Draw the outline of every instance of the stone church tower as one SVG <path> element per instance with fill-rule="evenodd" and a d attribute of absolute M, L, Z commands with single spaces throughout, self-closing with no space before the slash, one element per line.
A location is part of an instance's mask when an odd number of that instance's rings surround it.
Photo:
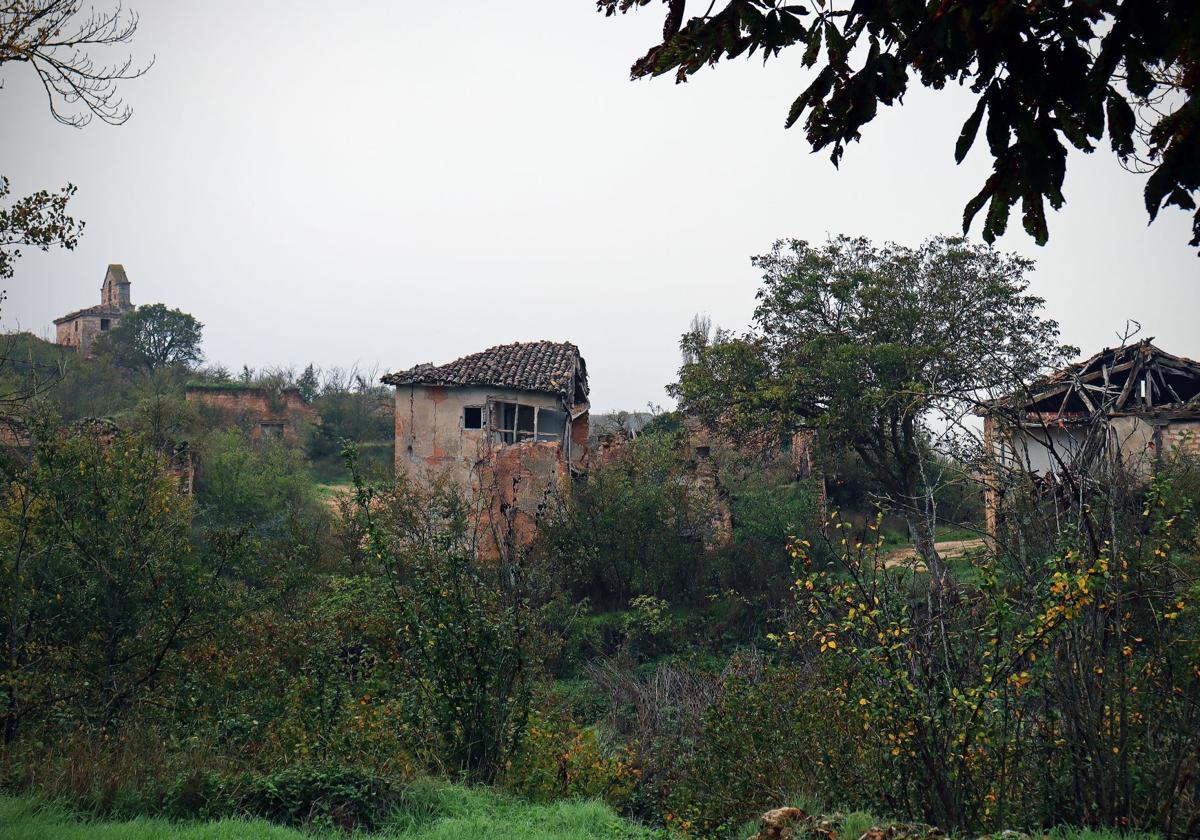
<path fill-rule="evenodd" d="M 101 306 L 119 309 L 123 311 L 132 308 L 130 300 L 130 284 L 122 264 L 109 264 L 101 290 Z"/>
<path fill-rule="evenodd" d="M 133 309 L 130 296 L 130 284 L 122 264 L 109 264 L 101 289 L 101 304 L 76 311 L 55 320 L 56 330 L 56 340 L 59 345 L 71 347 L 86 355 L 90 352 L 95 341 L 99 336 L 115 327 L 122 317 Z"/>

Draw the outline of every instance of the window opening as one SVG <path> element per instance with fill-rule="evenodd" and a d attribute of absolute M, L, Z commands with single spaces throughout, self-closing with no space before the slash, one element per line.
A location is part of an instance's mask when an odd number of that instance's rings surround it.
<path fill-rule="evenodd" d="M 495 402 L 491 413 L 496 442 L 507 444 L 535 440 L 561 442 L 566 425 L 566 414 L 563 412 L 510 402 Z"/>

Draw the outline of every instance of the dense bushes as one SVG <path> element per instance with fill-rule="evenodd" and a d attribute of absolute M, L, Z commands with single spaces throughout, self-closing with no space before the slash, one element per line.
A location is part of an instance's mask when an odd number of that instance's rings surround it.
<path fill-rule="evenodd" d="M 637 594 L 672 599 L 694 597 L 704 590 L 703 544 L 710 522 L 704 505 L 676 451 L 675 435 L 642 435 L 627 444 L 620 456 L 596 465 L 576 487 L 544 529 L 542 551 L 563 569 L 570 592 L 577 598 L 588 598 L 600 609 L 621 609 Z"/>
<path fill-rule="evenodd" d="M 1167 463 L 1142 497 L 1096 493 L 1087 503 L 1096 528 L 1107 521 L 1100 553 L 1093 553 L 1082 533 L 1059 532 L 1060 543 L 1031 563 L 1027 556 L 998 553 L 981 563 L 979 587 L 946 593 L 923 590 L 923 579 L 880 563 L 872 540 L 846 539 L 837 570 L 810 569 L 797 583 L 797 609 L 790 631 L 781 637 L 799 667 L 815 669 L 820 684 L 829 685 L 825 706 L 861 729 L 859 766 L 878 768 L 878 776 L 863 788 L 839 772 L 829 775 L 830 785 L 842 791 L 860 790 L 875 803 L 943 825 L 977 829 L 1057 822 L 1181 826 L 1198 819 L 1200 802 L 1187 769 L 1200 748 L 1197 708 L 1200 701 L 1200 652 L 1196 645 L 1197 543 L 1192 500 L 1179 495 L 1172 466 Z"/>
<path fill-rule="evenodd" d="M 1200 808 L 1194 773 L 1200 704 L 1197 466 L 1187 459 L 1165 460 L 1144 494 L 1097 482 L 1081 507 L 1043 510 L 1031 495 L 995 553 L 977 559 L 952 590 L 933 590 L 921 568 L 881 561 L 879 524 L 820 526 L 817 488 L 779 469 L 731 460 L 719 464 L 733 515 L 732 545 L 704 545 L 712 514 L 674 432 L 646 433 L 586 478 L 529 553 L 480 557 L 471 525 L 477 512 L 458 494 L 363 478 L 331 509 L 318 503 L 301 454 L 225 431 L 196 439 L 201 475 L 194 501 L 178 495 L 154 431 L 188 419 L 147 403 L 135 434 L 96 425 L 68 432 L 47 425 L 29 453 L 10 452 L 0 530 L 4 654 L 0 684 L 10 735 L 0 755 L 4 786 L 56 795 L 98 812 L 208 817 L 247 813 L 297 825 L 368 829 L 423 810 L 412 781 L 428 774 L 496 784 L 530 800 L 595 797 L 687 836 L 729 836 L 758 812 L 801 796 L 971 831 L 1069 822 L 1188 830 Z"/>
<path fill-rule="evenodd" d="M 315 504 L 315 494 L 306 464 L 301 453 L 276 440 L 252 441 L 236 428 L 212 432 L 202 441 L 196 491 L 205 523 L 215 526 L 253 525 L 263 534 L 279 533 L 290 520 L 310 513 Z"/>
<path fill-rule="evenodd" d="M 150 690 L 163 673 L 179 664 L 179 651 L 211 628 L 229 600 L 222 574 L 226 559 L 220 552 L 194 547 L 190 539 L 191 503 L 178 495 L 162 454 L 140 436 L 115 434 L 107 425 L 94 424 L 72 431 L 60 431 L 52 423 L 38 421 L 32 427 L 33 449 L 29 465 L 17 458 L 8 462 L 8 489 L 0 509 L 0 646 L 0 696 L 6 744 L 16 739 L 19 725 L 43 723 L 107 726 Z"/>

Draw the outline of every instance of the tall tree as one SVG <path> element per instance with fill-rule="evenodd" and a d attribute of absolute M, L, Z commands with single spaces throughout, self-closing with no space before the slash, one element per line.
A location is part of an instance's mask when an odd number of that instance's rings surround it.
<path fill-rule="evenodd" d="M 120 362 L 132 367 L 144 367 L 150 374 L 164 368 L 178 366 L 188 367 L 199 362 L 203 357 L 200 347 L 203 325 L 194 317 L 177 309 L 170 309 L 162 304 L 152 304 L 139 307 L 123 316 L 115 328 L 108 334 L 106 344 Z"/>
<path fill-rule="evenodd" d="M 931 429 L 957 425 L 985 395 L 1007 393 L 1042 369 L 1078 352 L 1058 343 L 1058 324 L 1039 315 L 1043 300 L 1027 293 L 1030 261 L 957 238 L 934 237 L 915 249 L 840 236 L 818 247 L 797 239 L 777 242 L 770 253 L 752 259 L 764 273 L 752 330 L 744 335 L 690 333 L 684 336 L 685 361 L 674 389 L 682 407 L 740 440 L 773 437 L 803 423 L 815 426 L 824 445 L 857 453 L 909 524 L 914 544 L 939 584 L 949 575 L 935 548 Z"/>
<path fill-rule="evenodd" d="M 990 242 L 1005 230 L 1010 211 L 1019 201 L 1025 230 L 1041 245 L 1048 239 L 1045 203 L 1057 210 L 1062 204 L 1068 145 L 1090 153 L 1107 131 L 1112 150 L 1128 167 L 1150 172 L 1143 199 L 1152 220 L 1164 205 L 1195 211 L 1192 244 L 1200 248 L 1200 58 L 1200 4 L 1192 0 L 878 0 L 836 4 L 831 0 L 802 5 L 779 0 L 727 0 L 695 4 L 703 13 L 687 17 L 687 0 L 662 0 L 667 8 L 662 40 L 631 66 L 633 78 L 673 73 L 678 82 L 723 59 L 761 54 L 764 61 L 791 47 L 803 48 L 802 63 L 813 71 L 809 84 L 790 106 L 785 127 L 801 121 L 813 150 L 830 147 L 834 165 L 883 105 L 899 104 L 913 76 L 925 87 L 941 90 L 951 83 L 968 84 L 977 103 L 962 128 L 955 149 L 956 162 L 964 160 L 987 116 L 985 134 L 994 170 L 964 211 L 963 233 L 987 204 L 982 236 Z M 653 0 L 596 0 L 607 16 L 649 5 Z"/>

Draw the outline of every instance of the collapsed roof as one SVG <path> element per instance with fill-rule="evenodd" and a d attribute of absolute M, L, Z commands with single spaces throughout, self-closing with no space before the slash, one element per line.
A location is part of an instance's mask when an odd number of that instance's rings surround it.
<path fill-rule="evenodd" d="M 994 402 L 991 407 L 1001 412 L 1006 409 L 1030 417 L 1060 421 L 1087 421 L 1096 417 L 1135 414 L 1178 415 L 1200 414 L 1200 362 L 1167 353 L 1147 339 L 1134 344 L 1102 350 L 1085 360 L 1071 364 L 1031 385 L 1025 391 Z"/>
<path fill-rule="evenodd" d="M 577 347 L 567 342 L 536 341 L 498 345 L 439 366 L 425 363 L 404 371 L 384 375 L 380 381 L 393 386 L 428 385 L 452 387 L 487 386 L 548 393 L 560 396 L 568 404 L 586 404 L 588 393 L 586 365 Z"/>

